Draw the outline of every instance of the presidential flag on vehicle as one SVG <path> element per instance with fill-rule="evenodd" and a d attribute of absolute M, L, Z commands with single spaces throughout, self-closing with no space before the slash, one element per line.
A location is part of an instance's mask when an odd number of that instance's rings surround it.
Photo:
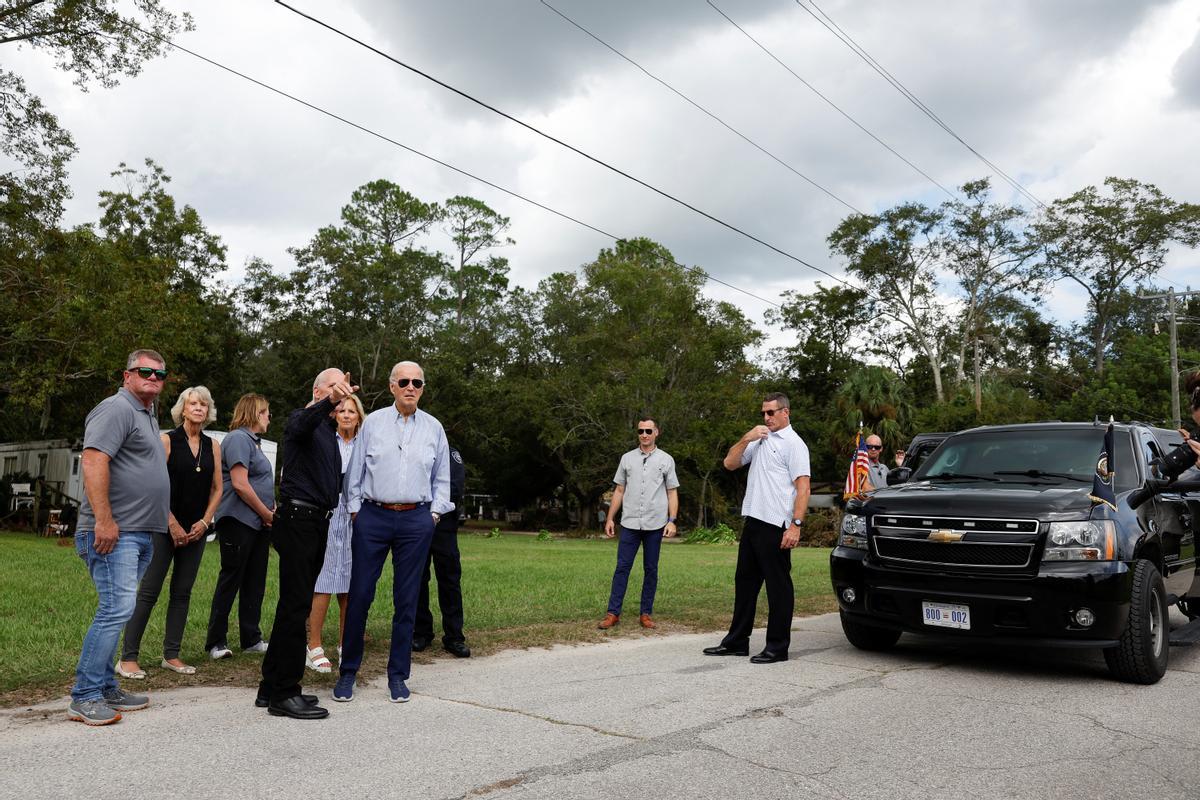
<path fill-rule="evenodd" d="M 870 462 L 865 439 L 861 430 L 857 433 L 856 449 L 845 484 L 843 495 L 845 500 L 861 496 L 866 493 L 875 490 L 869 479 Z"/>
<path fill-rule="evenodd" d="M 1094 504 L 1103 504 L 1116 511 L 1116 500 L 1113 483 L 1115 472 L 1112 468 L 1114 448 L 1114 427 L 1110 421 L 1105 434 L 1101 451 L 1097 461 L 1092 490 L 1089 497 Z"/>

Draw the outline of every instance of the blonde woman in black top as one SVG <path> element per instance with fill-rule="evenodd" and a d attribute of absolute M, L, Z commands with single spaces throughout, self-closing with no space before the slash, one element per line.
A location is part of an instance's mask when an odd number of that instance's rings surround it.
<path fill-rule="evenodd" d="M 116 671 L 125 678 L 145 679 L 145 672 L 139 665 L 140 644 L 148 618 L 156 603 L 169 569 L 174 563 L 161 666 L 181 674 L 194 674 L 196 669 L 179 658 L 192 590 L 201 562 L 207 537 L 221 496 L 220 447 L 216 440 L 204 434 L 202 429 L 216 419 L 216 410 L 209 389 L 196 385 L 182 391 L 170 413 L 178 427 L 161 437 L 166 454 L 171 493 L 167 534 L 155 534 L 152 560 L 139 586 L 136 607 L 125 628 L 123 654 Z"/>

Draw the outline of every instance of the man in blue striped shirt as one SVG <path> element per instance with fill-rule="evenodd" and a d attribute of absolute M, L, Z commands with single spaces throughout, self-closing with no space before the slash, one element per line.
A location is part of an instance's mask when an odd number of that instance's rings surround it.
<path fill-rule="evenodd" d="M 440 422 L 417 407 L 424 390 L 424 372 L 418 363 L 407 361 L 394 365 L 388 383 L 396 403 L 368 414 L 359 432 L 345 477 L 346 506 L 353 519 L 351 581 L 338 680 L 332 696 L 335 701 L 352 701 L 356 674 L 362 661 L 367 614 L 374 597 L 376 585 L 389 551 L 392 555 L 394 609 L 388 670 L 389 693 L 393 702 L 407 702 L 411 695 L 405 683 L 410 677 L 412 639 L 420 581 L 438 519 L 455 508 L 450 500 L 449 453 L 447 438 Z"/>

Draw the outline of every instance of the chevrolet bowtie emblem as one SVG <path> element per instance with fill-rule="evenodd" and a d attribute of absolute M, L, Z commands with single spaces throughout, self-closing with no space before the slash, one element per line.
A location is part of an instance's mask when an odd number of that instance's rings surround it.
<path fill-rule="evenodd" d="M 960 532 L 944 529 L 939 530 L 931 531 L 928 536 L 928 541 L 943 542 L 956 542 L 962 540 L 965 534 Z"/>

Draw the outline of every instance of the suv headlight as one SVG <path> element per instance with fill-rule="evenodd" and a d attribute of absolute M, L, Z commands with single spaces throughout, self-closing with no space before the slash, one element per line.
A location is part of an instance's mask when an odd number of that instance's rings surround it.
<path fill-rule="evenodd" d="M 847 513 L 843 515 L 838 545 L 850 548 L 867 550 L 867 539 L 866 532 L 867 528 L 866 517 Z"/>
<path fill-rule="evenodd" d="M 1111 520 L 1086 520 L 1082 521 L 1051 522 L 1043 555 L 1043 561 L 1112 561 L 1115 556 L 1115 523 Z"/>

